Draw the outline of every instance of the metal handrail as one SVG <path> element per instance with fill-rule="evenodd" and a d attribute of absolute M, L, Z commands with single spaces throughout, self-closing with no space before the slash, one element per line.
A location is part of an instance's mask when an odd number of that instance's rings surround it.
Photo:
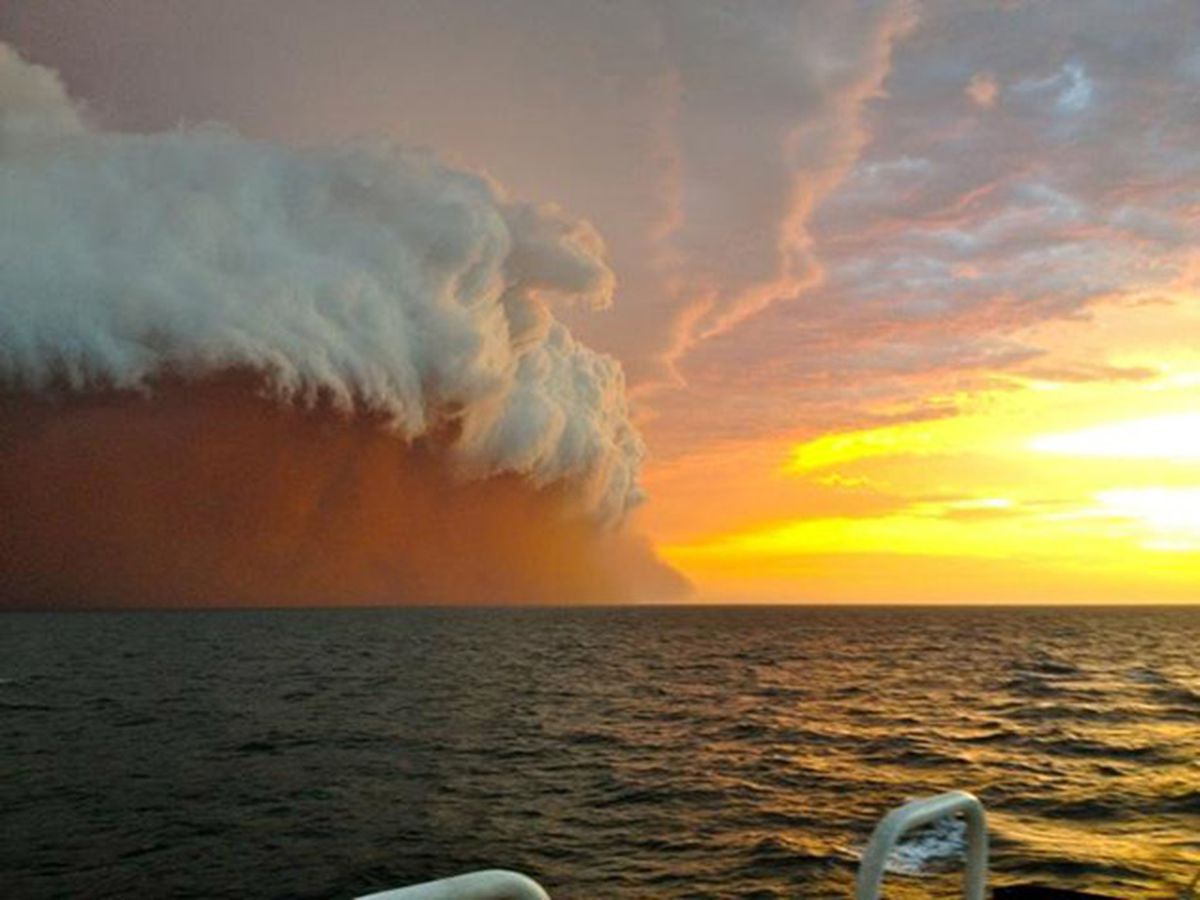
<path fill-rule="evenodd" d="M 507 870 L 494 869 L 478 871 L 434 881 L 366 895 L 357 900 L 550 900 L 549 895 L 532 879 L 519 873 Z"/>
<path fill-rule="evenodd" d="M 985 814 L 982 804 L 974 795 L 964 791 L 954 791 L 931 797 L 912 801 L 890 812 L 876 827 L 860 864 L 857 879 L 856 900 L 878 900 L 888 858 L 899 838 L 907 831 L 946 816 L 962 813 L 966 821 L 968 838 L 967 863 L 964 886 L 966 900 L 983 900 L 986 886 L 988 857 L 988 839 Z"/>
<path fill-rule="evenodd" d="M 878 900 L 888 859 L 897 842 L 906 832 L 941 818 L 961 813 L 966 820 L 968 841 L 964 893 L 966 900 L 984 900 L 988 865 L 988 834 L 983 806 L 975 796 L 965 791 L 953 791 L 932 797 L 914 800 L 888 813 L 877 825 L 860 863 L 856 886 L 856 900 Z M 356 900 L 551 900 L 545 890 L 531 878 L 513 871 L 495 869 L 474 872 L 424 883 L 362 896 Z"/>

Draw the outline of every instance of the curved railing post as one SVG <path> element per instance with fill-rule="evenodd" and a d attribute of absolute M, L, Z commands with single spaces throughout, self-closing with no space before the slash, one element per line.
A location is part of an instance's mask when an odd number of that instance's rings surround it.
<path fill-rule="evenodd" d="M 981 802 L 973 795 L 964 791 L 954 791 L 931 797 L 912 801 L 890 812 L 876 827 L 861 862 L 858 873 L 856 895 L 857 900 L 878 900 L 888 858 L 900 837 L 908 831 L 948 815 L 962 813 L 966 821 L 968 838 L 967 863 L 964 887 L 966 900 L 984 900 L 987 876 L 988 840 L 985 814 Z"/>
<path fill-rule="evenodd" d="M 549 895 L 533 879 L 513 871 L 495 869 L 474 872 L 434 881 L 362 896 L 357 900 L 550 900 Z"/>

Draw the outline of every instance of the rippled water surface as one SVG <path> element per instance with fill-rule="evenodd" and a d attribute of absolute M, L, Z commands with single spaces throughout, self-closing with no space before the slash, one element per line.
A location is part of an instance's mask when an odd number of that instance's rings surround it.
<path fill-rule="evenodd" d="M 792 607 L 731 609 L 387 610 L 6 615 L 0 619 L 1 880 L 11 897 L 342 897 L 471 868 L 500 865 L 529 871 L 558 898 L 793 897 L 848 896 L 858 854 L 878 814 L 909 797 L 959 786 L 979 793 L 992 816 L 994 883 L 1037 881 L 1134 897 L 1174 896 L 1200 864 L 1200 610 L 1011 610 L 817 609 Z M 960 834 L 944 826 L 905 845 L 892 878 L 901 896 L 952 895 Z"/>

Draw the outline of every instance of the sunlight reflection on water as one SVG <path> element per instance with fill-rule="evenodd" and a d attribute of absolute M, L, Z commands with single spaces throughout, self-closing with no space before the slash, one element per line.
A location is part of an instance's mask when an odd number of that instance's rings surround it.
<path fill-rule="evenodd" d="M 527 870 L 545 882 L 555 897 L 847 896 L 858 854 L 878 815 L 909 797 L 957 787 L 978 792 L 992 815 L 995 881 L 1033 880 L 1141 897 L 1178 889 L 1200 862 L 1200 666 L 1200 610 L 894 610 L 785 608 L 380 610 L 5 616 L 0 636 L 0 700 L 6 716 L 0 751 L 8 769 L 0 794 L 6 813 L 5 879 L 18 895 L 343 896 L 491 864 Z M 900 895 L 952 895 L 959 881 L 940 844 L 911 865 L 927 877 L 896 880 Z"/>

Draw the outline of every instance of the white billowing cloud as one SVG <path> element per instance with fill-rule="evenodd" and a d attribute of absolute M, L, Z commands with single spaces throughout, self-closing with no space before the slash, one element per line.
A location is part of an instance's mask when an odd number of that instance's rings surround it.
<path fill-rule="evenodd" d="M 146 389 L 162 374 L 202 376 L 232 369 L 258 371 L 279 397 L 305 403 L 324 397 L 343 410 L 377 413 L 406 438 L 420 437 L 456 418 L 460 432 L 453 449 L 463 469 L 475 475 L 517 472 L 540 484 L 566 481 L 581 490 L 598 519 L 614 520 L 637 500 L 642 444 L 627 415 L 620 365 L 578 343 L 549 309 L 559 300 L 604 307 L 614 291 L 601 240 L 592 228 L 550 207 L 513 202 L 487 180 L 447 168 L 429 155 L 376 145 L 341 149 L 288 149 L 211 126 L 137 136 L 86 128 L 52 72 L 24 61 L 0 44 L 0 380 L 11 389 Z"/>
<path fill-rule="evenodd" d="M 77 134 L 84 129 L 76 108 L 64 100 L 61 85 L 54 71 L 41 67 L 29 65 L 11 48 L 0 41 L 0 110 L 4 111 L 0 123 L 0 153 L 29 152 L 43 142 L 49 142 L 66 135 Z"/>
<path fill-rule="evenodd" d="M 881 90 L 894 42 L 913 23 L 916 4 L 907 0 L 863 0 L 853 3 L 704 0 L 456 0 L 452 3 L 394 0 L 387 3 L 330 3 L 325 0 L 215 0 L 166 8 L 156 0 L 109 0 L 28 9 L 12 27 L 18 44 L 61 64 L 67 83 L 104 115 L 131 130 L 156 130 L 184 121 L 230 121 L 241 133 L 306 144 L 336 135 L 385 134 L 404 142 L 435 147 L 443 157 L 490 174 L 521 196 L 553 201 L 594 223 L 607 239 L 619 294 L 611 315 L 562 315 L 576 333 L 620 358 L 635 384 L 662 383 L 702 337 L 726 330 L 777 299 L 794 297 L 821 275 L 810 247 L 808 220 L 815 205 L 834 188 L 868 137 L 859 118 L 865 102 Z"/>

